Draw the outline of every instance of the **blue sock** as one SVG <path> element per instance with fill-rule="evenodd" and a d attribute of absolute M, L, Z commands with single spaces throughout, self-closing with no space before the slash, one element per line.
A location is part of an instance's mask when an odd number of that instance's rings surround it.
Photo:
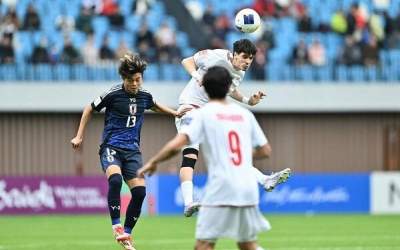
<path fill-rule="evenodd" d="M 120 195 L 122 184 L 122 176 L 119 174 L 113 174 L 109 177 L 108 181 L 109 185 L 108 194 L 108 206 L 111 219 L 113 225 L 122 223 L 120 221 L 120 206 L 121 200 Z"/>
<path fill-rule="evenodd" d="M 126 217 L 124 225 L 124 228 L 125 232 L 131 234 L 132 231 L 135 225 L 139 218 L 141 211 L 142 204 L 146 194 L 146 190 L 144 186 L 137 186 L 131 189 L 131 194 L 132 196 L 126 212 Z"/>

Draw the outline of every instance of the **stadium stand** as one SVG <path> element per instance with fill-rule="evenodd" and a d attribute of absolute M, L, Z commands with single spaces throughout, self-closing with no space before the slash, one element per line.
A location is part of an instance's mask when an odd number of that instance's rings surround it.
<path fill-rule="evenodd" d="M 287 81 L 399 81 L 400 77 L 398 70 L 400 63 L 400 0 L 385 1 L 369 0 L 343 0 L 339 1 L 321 0 L 294 0 L 290 1 L 266 0 L 221 1 L 217 0 L 184 1 L 193 14 L 193 18 L 207 26 L 210 37 L 210 48 L 229 48 L 235 40 L 248 36 L 257 43 L 265 58 L 257 58 L 257 66 L 249 72 L 249 78 L 258 80 Z M 20 80 L 24 81 L 117 80 L 118 76 L 114 71 L 120 55 L 129 50 L 138 52 L 152 64 L 144 77 L 151 80 L 184 80 L 189 77 L 183 72 L 179 63 L 181 58 L 193 54 L 198 48 L 191 47 L 191 40 L 195 39 L 183 31 L 174 16 L 167 13 L 165 5 L 168 1 L 152 0 L 103 0 L 95 1 L 73 0 L 15 0 L 15 7 L 6 3 L 0 3 L 1 26 L 0 65 L 0 81 Z M 250 35 L 245 35 L 232 28 L 233 15 L 240 9 L 246 7 L 254 8 L 262 15 L 264 24 L 262 30 Z M 306 46 L 299 61 L 294 55 L 299 56 L 297 44 L 303 40 Z"/>

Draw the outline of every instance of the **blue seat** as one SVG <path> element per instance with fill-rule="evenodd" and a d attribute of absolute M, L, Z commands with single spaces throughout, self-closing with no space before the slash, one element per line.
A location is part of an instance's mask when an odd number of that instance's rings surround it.
<path fill-rule="evenodd" d="M 347 66 L 342 65 L 338 65 L 340 66 L 337 66 L 336 71 L 336 80 L 341 81 L 348 81 L 349 79 L 348 73 L 348 69 Z"/>
<path fill-rule="evenodd" d="M 55 64 L 53 69 L 54 75 L 54 80 L 63 81 L 67 81 L 71 79 L 71 68 L 69 65 L 63 64 L 57 64 L 56 66 Z"/>
<path fill-rule="evenodd" d="M 368 81 L 377 81 L 378 79 L 378 68 L 375 66 L 371 66 L 366 68 L 366 77 Z"/>
<path fill-rule="evenodd" d="M 365 80 L 363 67 L 361 66 L 351 66 L 349 70 L 350 76 L 350 80 L 358 82 L 364 81 Z"/>
<path fill-rule="evenodd" d="M 154 81 L 159 80 L 159 70 L 158 65 L 154 64 L 149 64 L 147 67 L 145 72 L 144 73 L 144 79 L 147 81 Z"/>
<path fill-rule="evenodd" d="M 160 67 L 160 79 L 163 80 L 172 81 L 177 79 L 177 75 L 176 70 L 178 66 L 174 64 L 161 64 Z"/>
<path fill-rule="evenodd" d="M 296 80 L 305 81 L 312 81 L 313 79 L 313 69 L 311 66 L 307 65 L 301 65 L 303 66 L 299 66 L 295 67 L 295 74 Z"/>

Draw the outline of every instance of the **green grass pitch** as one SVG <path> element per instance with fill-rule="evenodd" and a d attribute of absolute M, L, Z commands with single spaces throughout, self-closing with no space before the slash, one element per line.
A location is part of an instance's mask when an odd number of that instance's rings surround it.
<path fill-rule="evenodd" d="M 273 227 L 270 232 L 259 235 L 259 242 L 265 249 L 272 250 L 400 250 L 400 216 L 338 215 L 317 215 L 313 216 L 295 215 L 269 215 L 267 216 Z M 72 216 L 0 216 L 0 250 L 26 249 L 31 250 L 76 250 L 123 249 L 113 241 L 108 215 L 86 216 Z M 137 250 L 182 250 L 193 249 L 194 239 L 195 218 L 186 218 L 178 216 L 143 216 L 138 223 L 134 232 L 134 238 Z M 217 243 L 216 249 L 223 250 L 229 250 L 236 249 L 234 242 L 230 240 L 222 240 Z"/>

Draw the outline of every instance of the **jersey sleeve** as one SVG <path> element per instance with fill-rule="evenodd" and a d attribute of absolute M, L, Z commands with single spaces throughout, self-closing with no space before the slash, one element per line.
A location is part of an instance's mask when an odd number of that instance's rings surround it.
<path fill-rule="evenodd" d="M 109 105 L 111 97 L 110 92 L 111 91 L 106 91 L 101 95 L 94 99 L 91 104 L 92 108 L 98 112 L 102 111 L 101 110 Z"/>
<path fill-rule="evenodd" d="M 268 143 L 268 141 L 265 135 L 257 121 L 254 115 L 250 113 L 251 119 L 250 118 L 251 124 L 251 134 L 252 144 L 253 148 L 259 147 L 264 145 Z"/>
<path fill-rule="evenodd" d="M 204 134 L 203 120 L 200 112 L 196 110 L 195 110 L 184 116 L 181 121 L 181 129 L 179 133 L 184 134 L 186 134 L 189 138 L 190 144 L 199 144 L 202 142 Z"/>
<path fill-rule="evenodd" d="M 201 50 L 193 55 L 193 58 L 195 63 L 198 68 L 204 68 L 206 67 L 206 63 L 207 61 L 210 56 L 210 50 Z"/>
<path fill-rule="evenodd" d="M 153 107 L 155 104 L 156 103 L 152 95 L 150 94 L 149 94 L 146 102 L 146 106 L 145 109 L 149 109 L 153 108 Z"/>

